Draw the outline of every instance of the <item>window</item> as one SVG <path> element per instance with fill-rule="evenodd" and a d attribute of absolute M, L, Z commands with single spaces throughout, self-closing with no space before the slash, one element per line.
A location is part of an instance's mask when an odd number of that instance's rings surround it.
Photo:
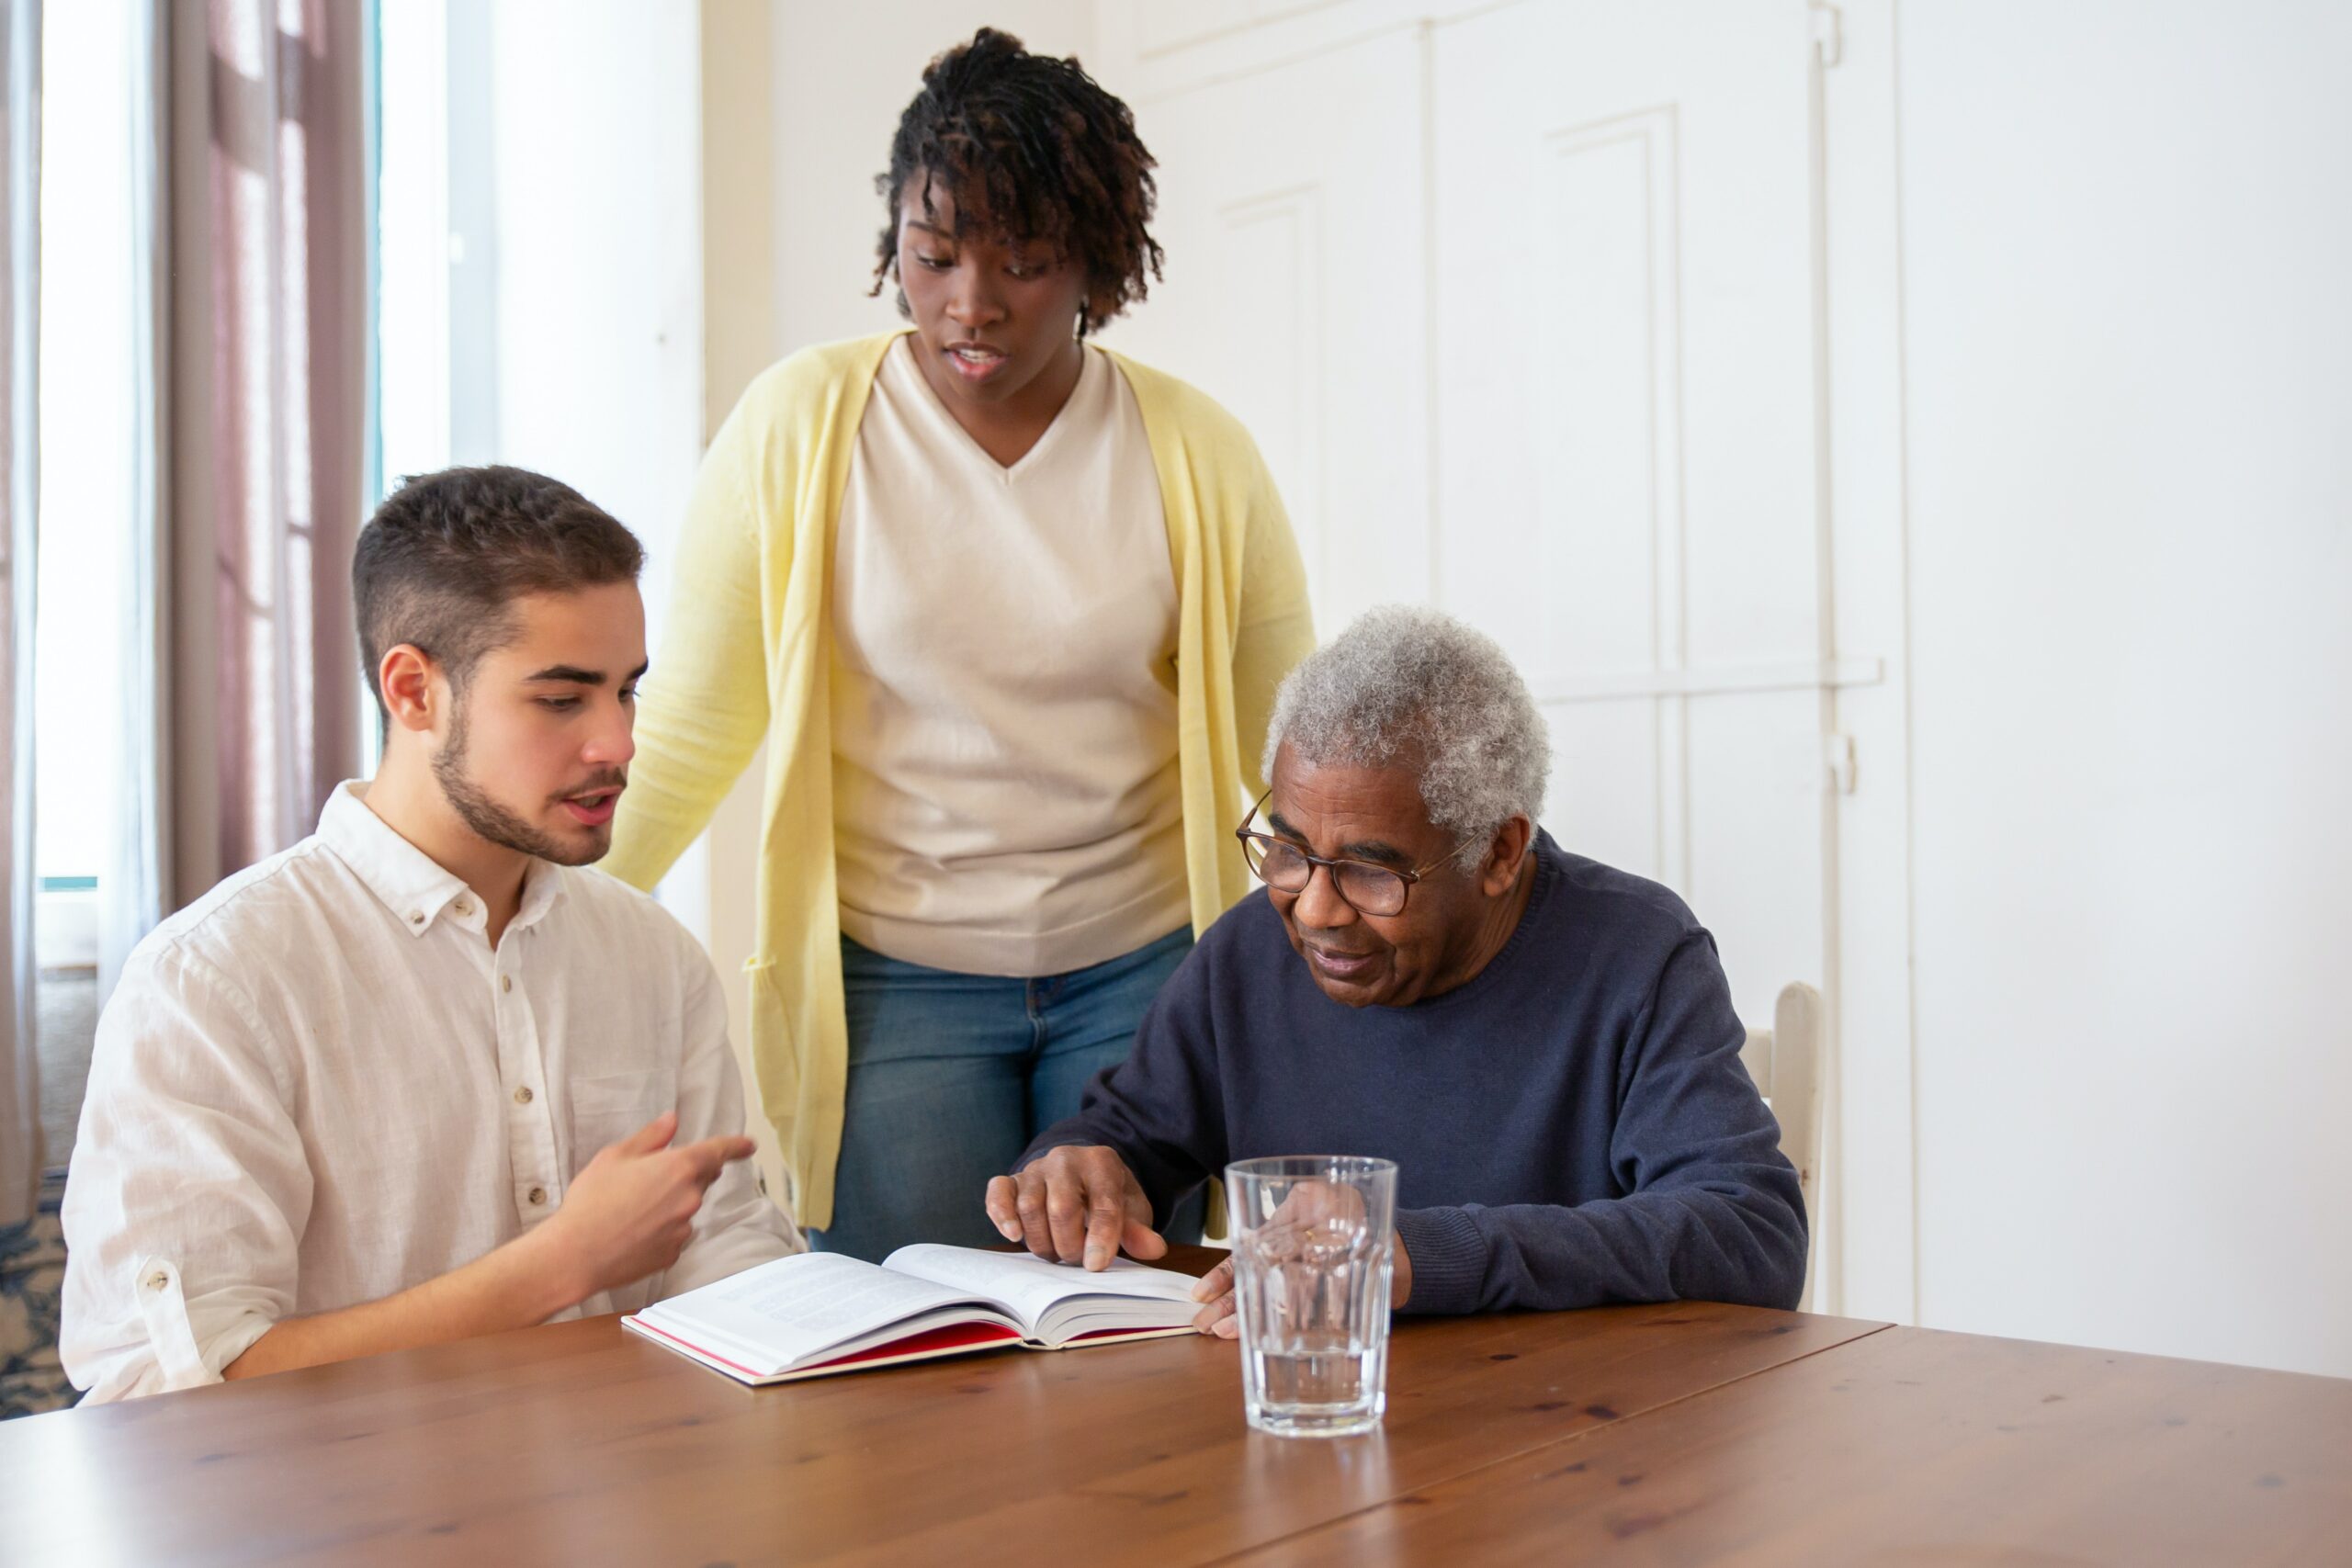
<path fill-rule="evenodd" d="M 112 853 L 124 739 L 119 703 L 122 628 L 119 587 L 132 502 L 123 441 L 132 424 L 131 240 L 130 7 L 118 6 L 51 6 L 44 17 L 42 131 L 39 550 L 35 690 L 37 948 L 40 974 L 39 1037 L 48 1160 L 62 1165 L 70 1150 L 96 1023 L 99 886 Z"/>

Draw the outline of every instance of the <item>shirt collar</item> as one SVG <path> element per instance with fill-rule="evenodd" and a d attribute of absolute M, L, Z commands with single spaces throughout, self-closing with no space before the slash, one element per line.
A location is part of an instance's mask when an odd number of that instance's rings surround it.
<path fill-rule="evenodd" d="M 467 884 L 402 837 L 364 803 L 365 781 L 350 781 L 336 786 L 322 811 L 317 833 L 411 934 L 421 934 L 444 919 L 478 934 L 486 930 L 487 915 L 481 899 Z M 561 868 L 535 857 L 528 863 L 521 904 L 509 930 L 525 929 L 540 919 L 561 894 Z"/>

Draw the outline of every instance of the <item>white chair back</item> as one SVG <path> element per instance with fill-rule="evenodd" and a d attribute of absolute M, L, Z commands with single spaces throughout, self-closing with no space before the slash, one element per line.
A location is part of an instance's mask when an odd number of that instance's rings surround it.
<path fill-rule="evenodd" d="M 1782 988 L 1775 1001 L 1773 1025 L 1770 1030 L 1748 1029 L 1740 1058 L 1780 1123 L 1781 1151 L 1797 1170 L 1809 1224 L 1817 1226 L 1819 1211 L 1820 1118 L 1817 1071 L 1820 1048 L 1822 1003 L 1819 993 L 1811 986 L 1798 981 Z M 1810 1310 L 1814 1294 L 1814 1270 L 1810 1248 L 1800 1310 Z"/>

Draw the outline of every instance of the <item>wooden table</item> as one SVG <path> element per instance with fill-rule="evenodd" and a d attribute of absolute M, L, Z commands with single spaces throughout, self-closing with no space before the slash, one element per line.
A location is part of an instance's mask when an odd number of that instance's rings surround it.
<path fill-rule="evenodd" d="M 1891 1328 L 1665 1408 L 1419 1488 L 1244 1557 L 1243 1562 L 1324 1565 L 1446 1561 L 1484 1565 L 1596 1560 L 1617 1563 L 1876 1563 L 1968 1565 L 2352 1563 L 2352 1382 L 1924 1330 Z"/>
<path fill-rule="evenodd" d="M 0 1424 L 0 1537 L 12 1562 L 1003 1562 L 1039 1568 L 1202 1562 L 1551 1562 L 1605 1548 L 1611 1562 L 2344 1562 L 2352 1554 L 2352 1383 L 1906 1330 L 1838 1318 L 1683 1303 L 1400 1324 L 1393 1343 L 1389 1415 L 1381 1435 L 1332 1441 L 1276 1440 L 1244 1427 L 1234 1348 L 1188 1337 L 1053 1355 L 1006 1353 L 749 1391 L 595 1319 L 123 1404 Z"/>

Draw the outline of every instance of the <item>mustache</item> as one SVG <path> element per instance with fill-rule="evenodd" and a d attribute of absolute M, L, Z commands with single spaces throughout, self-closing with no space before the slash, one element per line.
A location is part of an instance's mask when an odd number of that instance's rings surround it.
<path fill-rule="evenodd" d="M 621 790 L 627 787 L 627 775 L 625 771 L 618 769 L 606 769 L 555 795 L 552 800 L 559 802 L 592 793 L 600 793 L 605 790 Z"/>

